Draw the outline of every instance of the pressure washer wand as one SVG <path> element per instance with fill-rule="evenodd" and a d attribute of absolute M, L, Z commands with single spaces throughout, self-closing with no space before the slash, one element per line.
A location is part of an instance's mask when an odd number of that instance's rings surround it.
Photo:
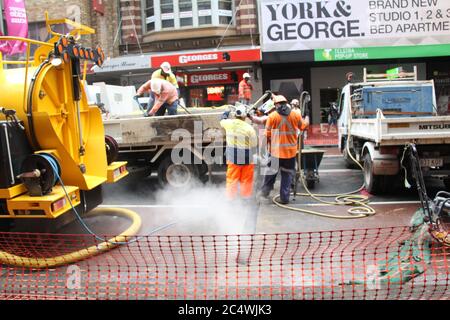
<path fill-rule="evenodd" d="M 248 111 L 252 111 L 250 110 L 256 111 L 259 104 L 264 101 L 267 97 L 272 96 L 272 92 L 269 90 L 268 90 L 254 103 L 253 103 Z"/>

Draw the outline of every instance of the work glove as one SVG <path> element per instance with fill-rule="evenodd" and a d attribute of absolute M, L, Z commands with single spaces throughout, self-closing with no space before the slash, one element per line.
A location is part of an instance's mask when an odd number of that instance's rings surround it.
<path fill-rule="evenodd" d="M 254 115 L 255 117 L 255 109 L 253 109 L 249 110 L 249 112 L 247 113 L 247 117 L 252 118 Z"/>
<path fill-rule="evenodd" d="M 223 120 L 228 119 L 230 115 L 230 111 L 225 111 L 227 112 L 224 112 L 221 119 Z"/>

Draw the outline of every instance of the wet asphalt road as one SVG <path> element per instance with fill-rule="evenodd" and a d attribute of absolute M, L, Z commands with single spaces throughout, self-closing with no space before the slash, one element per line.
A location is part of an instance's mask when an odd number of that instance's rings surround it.
<path fill-rule="evenodd" d="M 144 222 L 140 234 L 148 234 L 156 228 L 175 222 L 177 224 L 156 233 L 173 235 L 184 234 L 221 234 L 302 232 L 404 226 L 408 225 L 412 214 L 419 208 L 417 190 L 407 190 L 399 185 L 393 187 L 389 193 L 381 196 L 372 196 L 363 191 L 362 194 L 367 195 L 376 211 L 375 216 L 349 220 L 325 218 L 289 210 L 277 206 L 270 200 L 262 200 L 260 207 L 239 203 L 229 203 L 224 198 L 225 173 L 218 171 L 214 172 L 212 182 L 186 190 L 167 190 L 159 186 L 156 176 L 145 177 L 145 169 L 131 169 L 130 176 L 117 184 L 104 186 L 104 206 L 117 206 L 137 211 Z M 320 169 L 320 182 L 316 184 L 315 193 L 344 193 L 358 189 L 362 183 L 362 175 L 360 171 L 346 169 L 343 159 L 339 156 L 324 157 Z M 290 205 L 299 208 L 306 208 L 334 215 L 348 216 L 347 207 L 322 205 L 309 197 L 297 197 Z M 87 219 L 93 228 L 107 234 L 112 234 L 123 229 L 127 223 L 122 219 L 100 218 Z M 444 187 L 439 181 L 430 185 L 428 190 L 431 196 Z M 273 195 L 279 186 L 277 182 Z M 299 192 L 303 192 L 303 188 L 299 187 Z"/>

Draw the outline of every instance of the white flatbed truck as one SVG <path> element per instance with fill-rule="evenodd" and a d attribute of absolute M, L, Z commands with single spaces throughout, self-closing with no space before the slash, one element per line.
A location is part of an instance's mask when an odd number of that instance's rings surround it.
<path fill-rule="evenodd" d="M 204 182 L 208 180 L 209 165 L 213 163 L 220 165 L 224 163 L 224 132 L 220 125 L 221 116 L 225 110 L 224 108 L 190 108 L 188 115 L 181 107 L 177 116 L 144 117 L 143 112 L 133 98 L 136 93 L 135 87 L 114 86 L 98 83 L 88 87 L 91 100 L 103 107 L 103 121 L 106 135 L 112 137 L 117 143 L 119 159 L 127 161 L 130 166 L 145 167 L 147 176 L 156 171 L 160 183 L 163 185 L 167 184 L 174 187 L 182 187 L 189 184 L 194 180 Z"/>
<path fill-rule="evenodd" d="M 402 162 L 406 167 L 408 173 L 408 161 L 402 161 L 404 146 L 409 143 L 415 143 L 419 153 L 421 166 L 425 178 L 437 178 L 442 179 L 447 189 L 450 189 L 450 116 L 443 114 L 438 114 L 433 80 L 421 81 L 417 80 L 417 68 L 411 73 L 401 73 L 394 78 L 388 74 L 368 75 L 364 69 L 364 81 L 360 83 L 350 83 L 345 86 L 342 91 L 339 104 L 340 116 L 338 121 L 339 145 L 347 164 L 351 166 L 353 162 L 347 150 L 364 165 L 364 181 L 367 192 L 375 194 L 389 191 L 395 178 L 403 182 L 405 172 L 402 168 Z"/>

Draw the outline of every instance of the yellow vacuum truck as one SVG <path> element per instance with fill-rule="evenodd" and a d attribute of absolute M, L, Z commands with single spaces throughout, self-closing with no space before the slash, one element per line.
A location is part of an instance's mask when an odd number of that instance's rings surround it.
<path fill-rule="evenodd" d="M 100 110 L 97 106 L 89 105 L 86 96 L 84 78 L 88 63 L 101 65 L 105 57 L 101 48 L 85 48 L 79 42 L 80 36 L 94 33 L 93 29 L 65 19 L 55 20 L 47 20 L 47 28 L 52 38 L 47 42 L 41 42 L 29 39 L 10 37 L 0 37 L 0 41 L 24 41 L 27 45 L 26 59 L 22 61 L 7 61 L 0 56 L 0 153 L 0 225 L 5 226 L 8 222 L 31 219 L 35 225 L 37 219 L 44 223 L 49 220 L 63 220 L 73 208 L 82 216 L 102 203 L 102 184 L 116 182 L 127 175 L 126 162 L 114 162 L 118 146 L 111 137 L 106 139 Z M 63 35 L 53 32 L 51 27 L 58 24 L 69 26 L 70 33 Z M 35 48 L 33 56 L 29 54 Z"/>

